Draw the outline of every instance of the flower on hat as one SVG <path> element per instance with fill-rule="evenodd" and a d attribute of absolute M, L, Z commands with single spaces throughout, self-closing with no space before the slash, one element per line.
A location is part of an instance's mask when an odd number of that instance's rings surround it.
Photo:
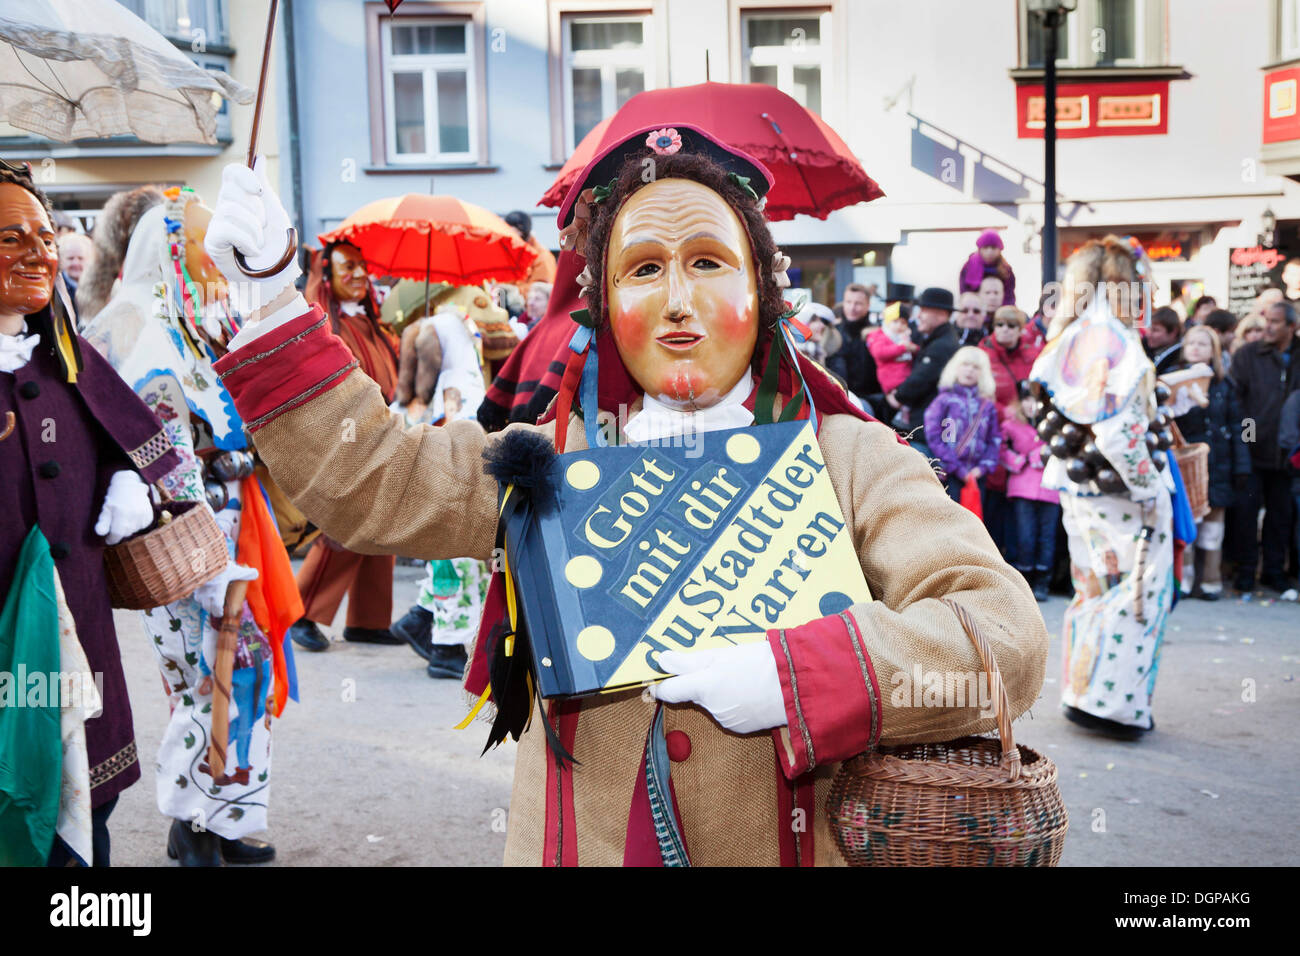
<path fill-rule="evenodd" d="M 645 142 L 646 146 L 650 148 L 659 155 L 673 155 L 681 149 L 682 141 L 679 132 L 674 128 L 663 128 L 650 132 Z"/>
<path fill-rule="evenodd" d="M 778 288 L 782 289 L 789 288 L 791 284 L 787 271 L 791 264 L 791 259 L 787 256 L 778 250 L 773 256 L 772 265 L 772 272 L 777 284 Z"/>
<path fill-rule="evenodd" d="M 582 191 L 575 202 L 572 221 L 559 232 L 559 242 L 561 250 L 574 251 L 580 256 L 585 256 L 586 240 L 590 225 L 591 206 L 595 197 L 595 189 L 589 188 Z"/>

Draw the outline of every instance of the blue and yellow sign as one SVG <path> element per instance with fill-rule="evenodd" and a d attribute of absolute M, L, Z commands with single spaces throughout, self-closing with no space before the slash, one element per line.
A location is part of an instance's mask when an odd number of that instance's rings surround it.
<path fill-rule="evenodd" d="M 871 599 L 814 433 L 808 422 L 792 422 L 702 434 L 692 447 L 621 446 L 569 453 L 559 457 L 558 503 L 522 529 L 507 527 L 507 544 L 531 638 L 543 697 L 577 696 L 645 684 L 667 676 L 656 661 L 664 649 L 687 652 L 762 640 L 770 628 L 797 626 Z"/>

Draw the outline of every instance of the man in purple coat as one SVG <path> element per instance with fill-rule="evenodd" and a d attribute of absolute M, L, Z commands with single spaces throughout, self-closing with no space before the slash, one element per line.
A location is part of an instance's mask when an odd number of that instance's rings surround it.
<path fill-rule="evenodd" d="M 102 679 L 102 713 L 84 723 L 85 748 L 88 760 L 93 863 L 107 866 L 109 855 L 106 821 L 119 793 L 140 777 L 131 713 L 114 627 L 104 565 L 103 548 L 145 528 L 154 520 L 147 487 L 179 462 L 156 417 L 95 350 L 79 340 L 62 290 L 55 291 L 58 257 L 49 205 L 25 167 L 0 162 L 0 434 L 0 603 L 5 603 L 14 589 L 20 551 L 37 528 L 47 552 L 90 671 Z M 45 852 L 51 865 L 86 859 L 84 850 L 70 855 L 68 843 L 50 833 L 49 847 L 0 847 L 0 857 Z M 20 785 L 0 772 L 0 811 L 21 814 L 24 807 L 11 788 Z"/>

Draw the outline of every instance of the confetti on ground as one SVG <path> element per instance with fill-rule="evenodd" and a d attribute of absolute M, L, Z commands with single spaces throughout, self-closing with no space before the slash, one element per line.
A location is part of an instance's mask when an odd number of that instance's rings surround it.
<path fill-rule="evenodd" d="M 1126 804 L 1134 805 L 1141 804 L 1141 799 L 1134 797 L 1128 798 L 1125 801 Z"/>
<path fill-rule="evenodd" d="M 1247 644 L 1251 644 L 1255 643 L 1254 638 L 1247 637 L 1243 637 L 1239 639 L 1240 643 Z"/>
<path fill-rule="evenodd" d="M 1113 769 L 1116 765 L 1112 762 L 1107 764 L 1105 769 L 1108 771 Z"/>
<path fill-rule="evenodd" d="M 1219 664 L 1223 664 L 1225 659 L 1221 658 L 1213 658 L 1210 663 Z"/>
<path fill-rule="evenodd" d="M 1219 795 L 1207 789 L 1201 789 L 1199 792 L 1212 798 L 1213 799 L 1218 799 Z"/>
<path fill-rule="evenodd" d="M 1079 778 L 1085 778 L 1089 775 L 1085 772 L 1080 772 L 1079 774 Z"/>
<path fill-rule="evenodd" d="M 1227 635 L 1217 635 L 1214 639 L 1218 642 L 1227 642 Z"/>
<path fill-rule="evenodd" d="M 366 838 L 368 843 L 376 843 L 381 841 L 385 838 L 382 836 L 368 834 Z"/>

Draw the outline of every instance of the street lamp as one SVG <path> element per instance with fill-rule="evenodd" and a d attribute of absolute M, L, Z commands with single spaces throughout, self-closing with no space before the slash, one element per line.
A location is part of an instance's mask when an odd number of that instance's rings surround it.
<path fill-rule="evenodd" d="M 1041 246 L 1042 284 L 1044 288 L 1057 279 L 1058 246 L 1056 232 L 1056 177 L 1055 162 L 1056 140 L 1056 79 L 1057 29 L 1068 14 L 1076 9 L 1078 0 L 1026 0 L 1027 10 L 1041 20 L 1044 31 L 1044 137 L 1045 159 L 1044 192 L 1044 218 Z"/>
<path fill-rule="evenodd" d="M 1259 244 L 1267 248 L 1272 248 L 1275 243 L 1276 215 L 1270 208 L 1266 208 L 1261 218 L 1262 231 L 1258 238 Z"/>

